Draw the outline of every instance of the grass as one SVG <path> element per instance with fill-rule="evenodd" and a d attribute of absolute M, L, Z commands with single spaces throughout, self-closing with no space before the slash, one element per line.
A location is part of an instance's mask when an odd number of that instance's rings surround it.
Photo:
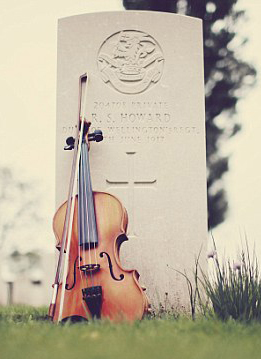
<path fill-rule="evenodd" d="M 220 264 L 216 254 L 212 256 L 214 267 L 213 276 L 200 276 L 199 255 L 195 262 L 194 282 L 191 282 L 186 273 L 181 273 L 187 282 L 191 306 L 191 319 L 177 314 L 164 314 L 161 310 L 156 316 L 132 324 L 124 323 L 116 325 L 107 321 L 97 321 L 86 323 L 56 325 L 47 320 L 47 308 L 34 308 L 26 306 L 0 307 L 0 359 L 7 359 L 70 359 L 78 358 L 83 359 L 172 359 L 243 359 L 247 358 L 256 359 L 261 357 L 261 283 L 259 270 L 255 256 L 251 260 L 247 246 L 246 252 L 242 251 L 240 261 L 235 265 L 228 261 Z M 204 315 L 195 311 L 198 307 Z M 200 289 L 204 290 L 201 297 Z M 205 297 L 207 302 L 200 300 Z"/>
<path fill-rule="evenodd" d="M 222 320 L 226 320 L 230 318 L 237 320 L 246 322 L 256 320 L 261 322 L 261 281 L 258 263 L 255 253 L 250 257 L 250 255 L 247 242 L 246 243 L 246 249 L 241 251 L 239 261 L 232 263 L 228 260 L 222 263 L 219 262 L 217 254 L 213 255 L 214 272 L 209 276 L 203 275 L 203 287 L 207 297 L 210 302 L 214 312 L 217 317 Z"/>
<path fill-rule="evenodd" d="M 213 261 L 212 269 L 211 273 L 207 274 L 202 270 L 199 263 L 200 253 L 195 260 L 195 266 L 192 279 L 187 276 L 186 272 L 183 273 L 178 271 L 185 279 L 187 283 L 191 310 L 191 316 L 194 321 L 198 313 L 208 318 L 214 317 L 223 321 L 231 319 L 245 323 L 250 322 L 257 321 L 261 323 L 261 276 L 256 255 L 254 250 L 251 258 L 249 251 L 247 239 L 245 249 L 242 249 L 237 262 L 232 262 L 228 259 L 219 261 L 214 241 L 214 250 L 207 257 Z"/>
<path fill-rule="evenodd" d="M 254 322 L 250 324 L 245 324 L 230 320 L 224 322 L 213 319 L 199 318 L 195 321 L 186 318 L 146 319 L 131 325 L 126 323 L 116 325 L 111 323 L 102 321 L 85 324 L 75 324 L 55 325 L 46 320 L 47 308 L 36 308 L 16 306 L 14 307 L 0 307 L 0 359 L 46 359 L 55 358 L 72 359 L 76 358 L 101 359 L 189 359 L 223 359 L 260 358 L 261 348 L 261 324 Z"/>

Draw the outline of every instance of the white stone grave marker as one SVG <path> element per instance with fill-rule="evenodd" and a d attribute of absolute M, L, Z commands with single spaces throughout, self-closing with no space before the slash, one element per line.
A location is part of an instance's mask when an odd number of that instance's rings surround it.
<path fill-rule="evenodd" d="M 125 11 L 89 14 L 69 17 L 59 20 L 58 37 L 58 75 L 57 98 L 56 201 L 57 207 L 67 198 L 72 153 L 63 150 L 66 138 L 73 135 L 77 118 L 78 78 L 86 71 L 90 76 L 87 96 L 86 117 L 92 124 L 92 129 L 102 129 L 104 136 L 104 142 L 91 145 L 90 153 L 93 190 L 106 191 L 116 195 L 126 207 L 129 216 L 128 241 L 121 247 L 121 259 L 125 267 L 137 269 L 141 275 L 141 281 L 147 287 L 150 300 L 155 307 L 165 303 L 167 293 L 169 307 L 188 306 L 188 295 L 185 280 L 175 269 L 189 274 L 193 270 L 195 259 L 201 248 L 205 246 L 207 236 L 206 176 L 202 29 L 201 20 L 179 15 L 166 13 Z"/>

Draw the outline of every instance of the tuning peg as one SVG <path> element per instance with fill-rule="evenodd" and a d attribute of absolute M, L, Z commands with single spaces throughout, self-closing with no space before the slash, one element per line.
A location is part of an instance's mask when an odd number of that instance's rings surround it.
<path fill-rule="evenodd" d="M 96 130 L 92 133 L 88 134 L 88 141 L 94 141 L 99 142 L 103 140 L 103 135 L 101 130 Z M 75 143 L 75 139 L 72 137 L 68 137 L 66 140 L 66 147 L 65 145 L 64 150 L 72 150 L 74 147 Z"/>
<path fill-rule="evenodd" d="M 74 148 L 75 140 L 73 137 L 69 137 L 66 139 L 66 144 L 68 145 L 64 147 L 64 150 L 72 150 Z"/>
<path fill-rule="evenodd" d="M 88 134 L 88 140 L 90 141 L 94 141 L 99 142 L 103 140 L 103 135 L 101 130 L 96 130 L 92 133 Z"/>

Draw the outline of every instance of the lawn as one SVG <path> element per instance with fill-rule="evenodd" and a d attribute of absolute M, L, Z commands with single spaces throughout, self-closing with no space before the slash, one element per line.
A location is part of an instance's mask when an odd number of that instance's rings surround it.
<path fill-rule="evenodd" d="M 57 358 L 70 359 L 74 358 L 105 359 L 109 358 L 120 359 L 140 358 L 145 359 L 210 359 L 234 359 L 261 358 L 261 323 L 242 324 L 232 321 L 222 322 L 217 320 L 204 318 L 193 321 L 188 318 L 148 319 L 130 325 L 126 323 L 117 325 L 102 321 L 85 324 L 73 324 L 57 325 L 49 322 L 46 318 L 47 308 L 17 307 L 0 307 L 0 359 L 46 359 Z"/>

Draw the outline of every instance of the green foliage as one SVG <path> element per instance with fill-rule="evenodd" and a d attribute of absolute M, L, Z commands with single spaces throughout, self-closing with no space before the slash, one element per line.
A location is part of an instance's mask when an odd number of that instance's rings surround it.
<path fill-rule="evenodd" d="M 231 318 L 242 321 L 261 320 L 261 283 L 259 270 L 256 258 L 250 259 L 249 253 L 247 248 L 246 254 L 243 250 L 241 253 L 241 259 L 239 263 L 230 264 L 230 261 L 225 262 L 221 265 L 217 257 L 213 257 L 214 265 L 214 271 L 212 276 L 208 277 L 204 274 L 204 288 L 207 296 L 212 304 L 215 315 L 222 320 L 227 320 Z"/>
<path fill-rule="evenodd" d="M 205 83 L 206 117 L 207 151 L 208 179 L 208 197 L 209 227 L 212 228 L 223 222 L 228 206 L 225 191 L 220 180 L 225 172 L 229 170 L 228 159 L 220 154 L 220 146 L 223 141 L 233 136 L 240 130 L 241 126 L 237 121 L 235 114 L 238 100 L 245 95 L 245 90 L 255 83 L 256 72 L 254 67 L 241 59 L 239 53 L 238 49 L 242 47 L 247 39 L 238 37 L 236 25 L 244 18 L 244 11 L 239 11 L 234 8 L 238 0 L 161 0 L 122 0 L 126 9 L 135 10 L 147 10 L 173 12 L 200 18 L 203 20 L 204 46 L 204 63 Z M 216 119 L 220 114 L 225 115 L 227 120 L 221 126 Z"/>
<path fill-rule="evenodd" d="M 254 251 L 251 259 L 247 241 L 246 239 L 246 247 L 240 252 L 240 260 L 231 264 L 230 260 L 223 261 L 222 265 L 218 259 L 216 247 L 208 257 L 213 261 L 213 265 L 210 271 L 211 273 L 207 274 L 202 270 L 199 263 L 200 253 L 196 259 L 192 278 L 185 273 L 179 272 L 185 279 L 187 283 L 191 309 L 191 318 L 195 321 L 196 315 L 208 318 L 216 318 L 220 320 L 225 321 L 232 319 L 241 322 L 250 322 L 257 321 L 261 322 L 261 274 L 259 271 L 258 262 Z"/>
<path fill-rule="evenodd" d="M 70 359 L 74 358 L 109 359 L 181 359 L 210 359 L 231 358 L 244 359 L 248 357 L 255 359 L 260 358 L 261 344 L 260 340 L 261 330 L 261 325 L 257 323 L 246 325 L 230 321 L 224 323 L 220 321 L 201 319 L 194 322 L 188 319 L 170 320 L 157 319 L 153 320 L 144 320 L 131 325 L 126 323 L 114 324 L 107 322 L 96 322 L 87 324 L 59 325 L 41 320 L 47 312 L 47 308 L 38 310 L 27 307 L 13 307 L 9 309 L 0 307 L 0 359 L 44 359 L 57 358 Z"/>

